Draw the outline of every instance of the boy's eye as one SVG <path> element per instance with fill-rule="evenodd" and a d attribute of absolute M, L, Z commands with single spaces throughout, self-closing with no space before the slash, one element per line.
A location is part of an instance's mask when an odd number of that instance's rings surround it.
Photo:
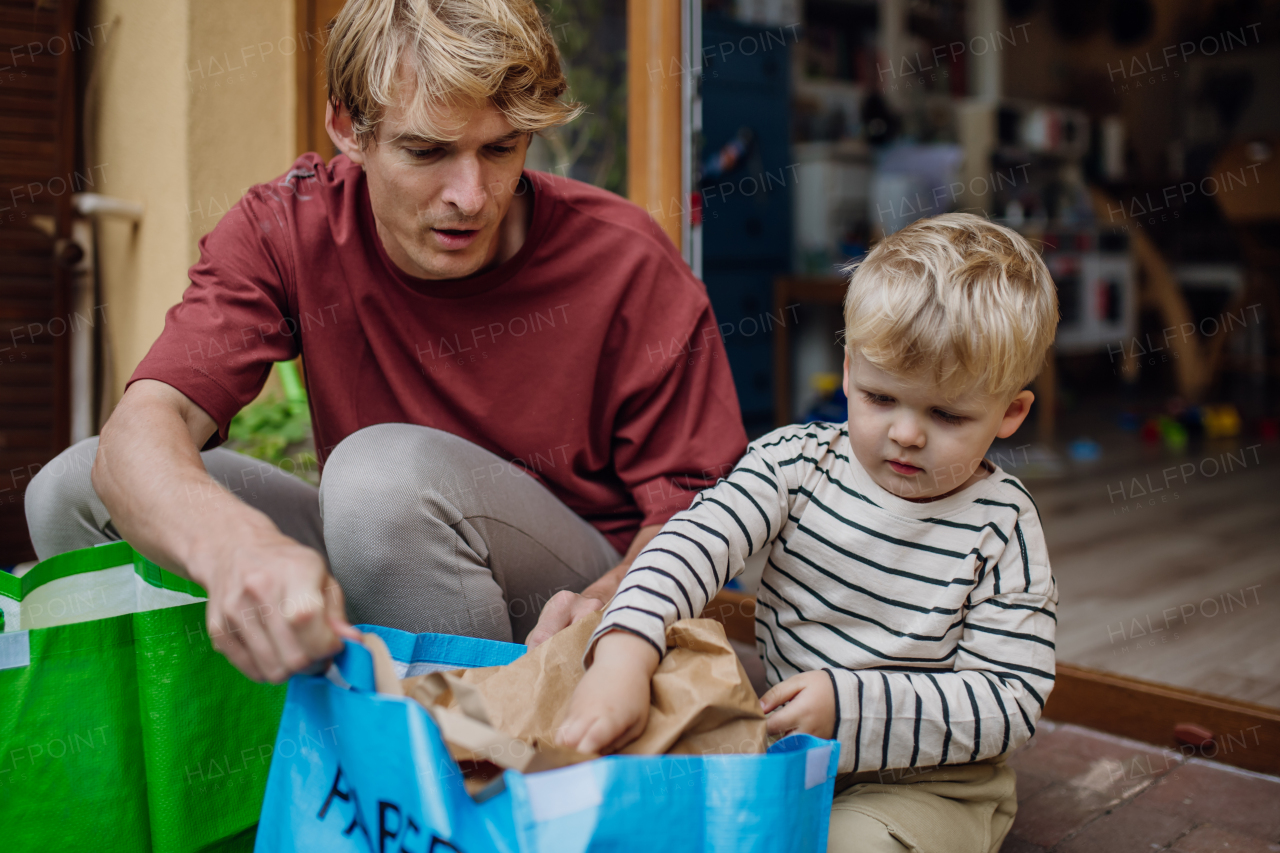
<path fill-rule="evenodd" d="M 962 416 L 956 415 L 940 410 L 935 410 L 935 414 L 943 421 L 950 424 L 959 424 L 966 419 Z"/>
<path fill-rule="evenodd" d="M 864 398 L 870 403 L 878 405 L 886 405 L 894 402 L 894 398 L 886 395 L 876 394 L 869 392 L 864 392 Z"/>

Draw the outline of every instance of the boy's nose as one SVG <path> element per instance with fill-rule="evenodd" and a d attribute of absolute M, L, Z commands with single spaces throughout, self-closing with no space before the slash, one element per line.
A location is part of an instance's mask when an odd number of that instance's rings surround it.
<path fill-rule="evenodd" d="M 895 419 L 889 430 L 889 438 L 902 447 L 914 447 L 923 448 L 925 444 L 925 434 L 915 418 L 907 416 Z"/>

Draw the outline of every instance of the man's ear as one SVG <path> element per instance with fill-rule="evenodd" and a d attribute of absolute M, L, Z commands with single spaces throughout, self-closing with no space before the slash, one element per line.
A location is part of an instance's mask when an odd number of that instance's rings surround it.
<path fill-rule="evenodd" d="M 346 107 L 342 106 L 336 108 L 331 100 L 326 103 L 325 125 L 327 133 L 337 149 L 355 163 L 364 165 L 364 152 L 355 136 L 350 115 Z"/>
<path fill-rule="evenodd" d="M 1035 395 L 1029 390 L 1023 390 L 1016 395 L 1007 407 L 995 437 L 1003 439 L 1012 436 L 1022 424 L 1028 415 Z"/>

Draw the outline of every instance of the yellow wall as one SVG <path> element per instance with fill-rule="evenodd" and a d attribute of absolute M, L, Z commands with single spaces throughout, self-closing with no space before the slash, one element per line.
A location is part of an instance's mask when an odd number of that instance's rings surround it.
<path fill-rule="evenodd" d="M 96 79 L 89 87 L 85 133 L 87 165 L 98 166 L 96 191 L 145 204 L 146 212 L 139 227 L 103 217 L 99 232 L 99 254 L 107 327 L 109 403 L 117 401 L 131 373 L 162 329 L 165 310 L 178 301 L 188 282 L 186 270 L 198 258 L 197 243 L 249 186 L 284 173 L 295 156 L 295 32 L 292 0 L 94 0 L 87 20 L 103 25 L 90 56 Z"/>

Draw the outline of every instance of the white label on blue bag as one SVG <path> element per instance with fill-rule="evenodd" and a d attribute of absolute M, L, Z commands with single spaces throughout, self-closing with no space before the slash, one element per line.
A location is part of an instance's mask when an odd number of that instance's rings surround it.
<path fill-rule="evenodd" d="M 0 634 L 0 670 L 27 667 L 30 663 L 29 631 L 15 632 Z"/>
<path fill-rule="evenodd" d="M 807 790 L 824 783 L 828 777 L 828 769 L 831 750 L 831 745 L 812 748 L 806 753 L 805 772 L 805 789 Z"/>
<path fill-rule="evenodd" d="M 602 802 L 602 794 L 591 764 L 580 764 L 575 766 L 526 775 L 525 782 L 534 821 L 543 822 L 600 806 Z"/>
<path fill-rule="evenodd" d="M 455 671 L 463 667 L 458 666 L 426 662 L 419 662 L 409 663 L 393 660 L 393 666 L 398 678 L 405 678 L 437 672 L 446 671 Z"/>

